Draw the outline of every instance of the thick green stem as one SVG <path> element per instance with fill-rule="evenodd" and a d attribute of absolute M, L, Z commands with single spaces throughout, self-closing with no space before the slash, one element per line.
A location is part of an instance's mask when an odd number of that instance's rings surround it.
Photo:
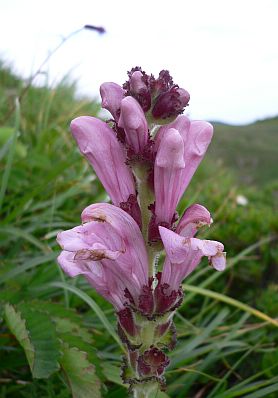
<path fill-rule="evenodd" d="M 152 381 L 140 384 L 142 383 L 133 386 L 133 390 L 134 398 L 154 398 L 159 390 L 159 386 L 157 382 Z"/>

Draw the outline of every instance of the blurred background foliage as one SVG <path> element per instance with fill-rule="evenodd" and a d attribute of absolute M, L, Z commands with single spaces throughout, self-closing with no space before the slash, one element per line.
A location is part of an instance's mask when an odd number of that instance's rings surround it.
<path fill-rule="evenodd" d="M 70 280 L 58 268 L 55 259 L 59 251 L 55 238 L 58 231 L 79 225 L 81 210 L 92 202 L 109 200 L 88 164 L 81 156 L 69 132 L 69 122 L 78 115 L 97 115 L 101 107 L 96 101 L 76 96 L 76 85 L 67 77 L 54 88 L 47 84 L 39 87 L 31 86 L 15 111 L 9 114 L 26 83 L 12 72 L 10 67 L 0 62 L 0 209 L 1 213 L 0 242 L 1 259 L 0 278 L 1 287 L 0 294 L 0 394 L 1 398 L 30 397 L 50 398 L 128 397 L 128 392 L 120 379 L 121 347 L 115 333 L 115 318 L 111 306 L 95 293 L 82 278 Z M 222 241 L 227 251 L 228 270 L 219 274 L 210 269 L 205 262 L 185 281 L 185 301 L 176 316 L 178 345 L 171 355 L 172 361 L 166 375 L 168 387 L 166 393 L 158 393 L 157 397 L 227 398 L 238 397 L 278 397 L 278 354 L 277 350 L 278 330 L 278 286 L 277 209 L 278 183 L 277 172 L 278 118 L 259 121 L 249 126 L 230 126 L 215 122 L 215 135 L 207 155 L 179 205 L 180 212 L 193 202 L 203 204 L 211 211 L 214 222 L 210 229 L 201 232 L 200 236 Z"/>

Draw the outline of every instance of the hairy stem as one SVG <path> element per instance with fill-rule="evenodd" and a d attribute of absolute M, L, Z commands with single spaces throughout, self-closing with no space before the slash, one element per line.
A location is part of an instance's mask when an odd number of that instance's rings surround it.
<path fill-rule="evenodd" d="M 154 194 L 151 188 L 150 188 L 147 180 L 148 176 L 148 168 L 144 166 L 134 166 L 133 170 L 136 177 L 139 202 L 141 210 L 142 222 L 142 234 L 145 241 L 149 259 L 149 276 L 152 277 L 154 273 L 154 262 L 156 254 L 153 250 L 148 243 L 148 228 L 151 216 L 151 213 L 148 207 L 154 200 Z"/>

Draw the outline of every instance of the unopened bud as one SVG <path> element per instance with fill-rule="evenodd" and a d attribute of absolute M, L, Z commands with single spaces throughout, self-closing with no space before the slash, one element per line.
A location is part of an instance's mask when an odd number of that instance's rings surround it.
<path fill-rule="evenodd" d="M 172 88 L 165 92 L 159 95 L 156 100 L 152 110 L 152 114 L 155 119 L 164 119 L 181 114 L 183 111 L 185 106 L 187 106 L 189 101 L 190 97 L 189 93 L 185 90 L 177 87 L 178 86 L 173 86 Z"/>

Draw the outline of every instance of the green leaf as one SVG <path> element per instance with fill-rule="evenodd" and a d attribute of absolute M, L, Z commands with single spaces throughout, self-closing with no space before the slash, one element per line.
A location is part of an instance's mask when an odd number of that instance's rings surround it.
<path fill-rule="evenodd" d="M 11 304 L 6 304 L 4 309 L 6 322 L 9 328 L 23 348 L 25 352 L 30 368 L 33 369 L 34 365 L 35 351 L 34 347 L 31 342 L 30 338 L 29 333 L 26 327 L 26 321 L 21 318 L 21 314 L 15 310 L 14 306 L 10 305 Z"/>
<path fill-rule="evenodd" d="M 102 369 L 103 373 L 107 379 L 108 380 L 112 382 L 121 386 L 125 386 L 120 375 L 121 371 L 121 367 L 120 365 L 118 366 L 115 365 L 110 362 L 104 362 L 102 365 Z"/>
<path fill-rule="evenodd" d="M 52 319 L 55 321 L 56 325 L 56 330 L 58 334 L 68 334 L 79 337 L 88 343 L 92 343 L 92 337 L 88 330 L 78 325 L 78 324 L 67 319 L 57 318 Z"/>
<path fill-rule="evenodd" d="M 68 383 L 71 389 L 73 398 L 101 398 L 101 391 L 100 393 L 101 386 L 100 382 L 95 372 L 95 366 L 88 361 L 87 353 L 81 351 L 74 347 L 70 348 L 65 343 L 62 349 L 63 355 L 60 361 L 62 368 L 66 375 Z"/>
<path fill-rule="evenodd" d="M 81 318 L 79 314 L 73 309 L 71 308 L 67 308 L 63 305 L 59 303 L 55 302 L 39 300 L 40 299 L 37 299 L 30 301 L 30 305 L 31 305 L 33 309 L 39 310 L 48 314 L 52 317 L 55 318 L 65 318 L 70 320 L 73 322 L 81 323 Z"/>
<path fill-rule="evenodd" d="M 58 360 L 60 356 L 60 344 L 56 332 L 55 327 L 48 315 L 37 311 L 30 310 L 29 305 L 24 303 L 19 305 L 16 307 L 6 303 L 5 310 L 5 316 L 7 324 L 10 329 L 15 336 L 25 352 L 32 374 L 34 378 L 48 378 L 50 375 L 59 370 L 59 365 Z"/>
<path fill-rule="evenodd" d="M 76 287 L 66 283 L 60 282 L 52 282 L 47 286 L 63 288 L 68 290 L 74 293 L 88 304 L 98 317 L 108 332 L 114 339 L 121 348 L 125 351 L 125 349 L 122 343 L 119 338 L 115 332 L 113 327 L 107 318 L 104 313 L 95 301 L 87 294 Z"/>

